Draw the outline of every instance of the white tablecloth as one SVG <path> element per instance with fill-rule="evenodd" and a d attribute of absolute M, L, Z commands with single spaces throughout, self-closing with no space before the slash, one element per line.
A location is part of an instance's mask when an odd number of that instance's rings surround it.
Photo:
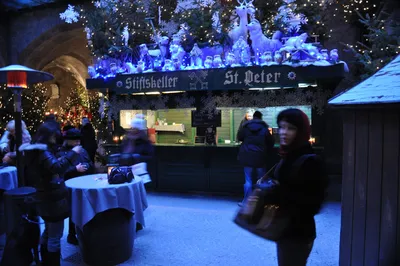
<path fill-rule="evenodd" d="M 8 166 L 10 167 L 1 168 L 0 171 L 0 189 L 3 190 L 10 190 L 18 187 L 17 168 L 13 166 Z"/>
<path fill-rule="evenodd" d="M 142 181 L 133 180 L 131 183 L 128 183 L 113 185 L 108 184 L 107 178 L 107 174 L 95 174 L 93 175 L 87 175 L 71 179 L 65 182 L 67 187 L 71 188 L 72 192 L 72 220 L 79 228 L 83 229 L 83 226 L 96 216 L 95 215 L 106 210 L 116 208 L 122 208 L 134 213 L 134 219 L 144 227 L 145 225 L 143 212 L 148 206 L 145 187 Z"/>

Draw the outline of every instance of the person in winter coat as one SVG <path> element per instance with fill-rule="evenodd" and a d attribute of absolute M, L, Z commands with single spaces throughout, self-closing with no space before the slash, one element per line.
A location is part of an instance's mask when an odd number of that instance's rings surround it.
<path fill-rule="evenodd" d="M 316 226 L 314 217 L 319 211 L 325 197 L 328 180 L 323 161 L 315 155 L 313 150 L 309 142 L 311 130 L 309 120 L 306 114 L 298 109 L 288 109 L 281 112 L 276 119 L 279 127 L 281 160 L 275 169 L 274 175 L 274 179 L 278 180 L 280 186 L 277 198 L 279 204 L 283 210 L 287 210 L 290 217 L 289 225 L 285 229 L 281 238 L 277 243 L 278 262 L 279 266 L 305 266 L 313 245 L 316 234 Z"/>
<path fill-rule="evenodd" d="M 94 168 L 93 164 L 86 151 L 83 149 L 81 153 L 76 157 L 71 166 L 67 169 L 63 175 L 65 181 L 73 178 L 94 173 Z M 80 141 L 81 135 L 79 129 L 71 128 L 63 132 L 63 137 L 64 141 L 62 146 L 56 156 L 60 158 L 67 156 L 70 151 L 75 147 L 80 145 Z M 75 225 L 72 221 L 70 216 L 69 219 L 69 229 L 67 238 L 67 242 L 74 245 L 78 245 L 78 241 L 76 237 Z"/>
<path fill-rule="evenodd" d="M 244 200 L 251 194 L 253 185 L 255 185 L 256 181 L 265 175 L 266 171 L 265 166 L 266 168 L 267 157 L 272 150 L 274 143 L 274 139 L 270 133 L 268 124 L 263 121 L 261 112 L 257 111 L 253 114 L 253 119 L 244 123 L 242 128 L 238 133 L 238 140 L 242 142 L 239 152 L 238 157 L 239 162 L 244 166 L 245 181 L 244 188 Z M 242 202 L 238 204 L 241 206 Z"/>
<path fill-rule="evenodd" d="M 41 245 L 40 250 L 44 266 L 60 266 L 60 261 L 61 239 L 63 235 L 64 225 L 64 219 L 68 217 L 70 212 L 70 208 L 68 191 L 62 178 L 69 167 L 73 166 L 73 163 L 83 150 L 81 146 L 76 146 L 64 156 L 58 159 L 53 152 L 52 146 L 56 145 L 60 132 L 59 128 L 53 123 L 43 123 L 38 129 L 32 144 L 25 144 L 21 145 L 20 150 L 23 154 L 25 163 L 29 171 L 25 171 L 25 179 L 36 188 L 36 193 L 34 197 L 37 213 L 45 222 L 45 227 L 40 240 Z"/>
<path fill-rule="evenodd" d="M 4 133 L 0 141 L 0 153 L 5 156 L 2 158 L 2 162 L 9 165 L 15 165 L 16 163 L 16 150 L 15 127 L 15 120 L 10 120 L 5 128 L 7 129 Z M 26 127 L 25 121 L 21 121 L 22 131 L 22 144 L 26 143 L 30 143 L 31 139 L 31 137 Z"/>
<path fill-rule="evenodd" d="M 240 123 L 238 129 L 236 137 L 236 141 L 239 142 L 239 141 L 238 137 L 239 133 L 243 127 L 244 123 L 245 123 L 251 120 L 252 118 L 252 114 L 248 110 L 243 118 Z"/>
<path fill-rule="evenodd" d="M 121 145 L 121 152 L 120 165 L 124 165 L 129 166 L 142 162 L 146 162 L 146 163 L 152 159 L 154 152 L 154 148 L 147 136 L 147 122 L 140 116 L 136 116 L 136 118 L 132 120 L 131 125 L 131 129 L 126 135 Z"/>
<path fill-rule="evenodd" d="M 96 135 L 92 125 L 87 117 L 82 118 L 81 137 L 81 144 L 83 148 L 87 151 L 92 162 L 95 162 L 95 157 L 97 149 Z"/>

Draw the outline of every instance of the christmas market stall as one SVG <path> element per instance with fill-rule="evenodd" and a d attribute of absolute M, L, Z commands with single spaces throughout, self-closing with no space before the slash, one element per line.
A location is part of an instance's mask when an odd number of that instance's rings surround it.
<path fill-rule="evenodd" d="M 178 1 L 172 9 L 156 1 L 140 1 L 134 4 L 127 1 L 118 3 L 103 1 L 95 2 L 95 8 L 78 12 L 71 6 L 61 16 L 68 23 L 82 19 L 95 63 L 88 70 L 91 78 L 87 80 L 87 89 L 98 90 L 101 96 L 99 114 L 108 121 L 109 136 L 104 146 L 109 154 L 118 153 L 121 140 L 136 114 L 143 114 L 147 121 L 148 131 L 156 146 L 156 159 L 149 168 L 155 188 L 162 190 L 211 192 L 216 193 L 242 193 L 243 171 L 236 159 L 240 143 L 236 139 L 239 126 L 246 115 L 258 110 L 270 127 L 270 131 L 277 140 L 276 117 L 281 110 L 290 107 L 302 109 L 308 116 L 312 124 L 312 136 L 311 141 L 319 154 L 323 152 L 326 141 L 324 111 L 327 100 L 348 69 L 346 63 L 339 60 L 338 49 L 327 50 L 321 44 L 315 31 L 316 19 L 312 14 L 304 15 L 301 7 L 288 0 L 267 10 L 245 0 L 237 3 L 218 1 Z M 270 156 L 268 164 L 272 166 L 278 159 L 277 152 Z M 133 18 L 126 11 L 127 6 L 137 12 Z M 105 48 L 102 42 L 109 43 Z"/>

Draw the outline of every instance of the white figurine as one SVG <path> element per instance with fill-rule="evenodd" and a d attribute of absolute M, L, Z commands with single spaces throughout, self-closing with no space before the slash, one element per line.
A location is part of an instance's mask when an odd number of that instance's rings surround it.
<path fill-rule="evenodd" d="M 220 55 L 214 55 L 213 63 L 213 67 L 216 68 L 221 68 L 223 67 L 223 63 Z"/>
<path fill-rule="evenodd" d="M 247 26 L 248 22 L 248 5 L 252 3 L 254 1 L 247 2 L 247 0 L 243 0 L 243 3 L 238 0 L 239 6 L 236 6 L 235 10 L 237 15 L 240 19 L 239 25 L 238 25 L 228 33 L 229 36 L 232 40 L 233 44 L 237 42 L 241 36 L 245 39 L 247 39 L 248 35 L 248 30 Z"/>
<path fill-rule="evenodd" d="M 190 50 L 191 67 L 192 69 L 197 68 L 201 68 L 202 66 L 202 57 L 203 53 L 201 49 L 199 48 L 197 43 L 195 43 L 191 51 Z"/>
<path fill-rule="evenodd" d="M 168 59 L 166 59 L 165 62 L 163 69 L 163 71 L 173 71 L 174 69 L 174 67 L 172 63 L 172 60 Z"/>
<path fill-rule="evenodd" d="M 241 62 L 240 60 L 241 56 L 243 50 L 246 50 L 246 52 L 250 53 L 250 48 L 249 46 L 243 37 L 244 36 L 240 36 L 240 37 L 237 41 L 232 47 L 232 51 L 235 55 L 237 65 L 238 64 L 242 63 Z"/>
<path fill-rule="evenodd" d="M 235 65 L 236 61 L 236 57 L 235 57 L 234 53 L 230 53 L 232 52 L 228 53 L 227 57 L 226 58 L 226 65 L 231 67 Z"/>
<path fill-rule="evenodd" d="M 271 40 L 268 38 L 263 34 L 261 25 L 259 21 L 255 19 L 253 19 L 247 26 L 249 30 L 250 34 L 250 38 L 252 42 L 251 46 L 255 55 L 256 64 L 257 62 L 258 64 L 260 55 L 267 51 L 271 51 Z"/>
<path fill-rule="evenodd" d="M 212 56 L 207 56 L 205 61 L 204 62 L 204 67 L 208 69 L 209 68 L 211 68 L 213 63 L 213 59 Z"/>
<path fill-rule="evenodd" d="M 335 62 L 338 62 L 339 58 L 338 51 L 338 49 L 332 49 L 330 52 L 330 58 L 333 62 L 337 63 Z"/>
<path fill-rule="evenodd" d="M 274 59 L 276 63 L 281 64 L 283 60 L 283 58 L 281 54 L 279 52 L 275 52 L 275 54 Z"/>
<path fill-rule="evenodd" d="M 145 69 L 145 62 L 141 60 L 139 62 L 138 60 L 137 69 L 136 67 L 137 73 L 142 73 Z"/>

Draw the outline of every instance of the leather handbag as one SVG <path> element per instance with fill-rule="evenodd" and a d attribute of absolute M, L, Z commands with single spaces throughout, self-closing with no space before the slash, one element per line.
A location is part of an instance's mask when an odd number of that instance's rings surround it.
<path fill-rule="evenodd" d="M 281 239 L 291 222 L 292 216 L 290 212 L 279 205 L 279 201 L 280 185 L 278 180 L 270 178 L 265 182 L 258 183 L 252 193 L 245 201 L 243 205 L 239 210 L 235 217 L 234 222 L 244 229 L 252 233 L 269 240 L 276 241 Z M 297 159 L 293 165 L 292 175 L 296 175 L 304 161 L 311 157 L 315 157 L 315 154 L 306 154 Z M 276 166 L 276 165 L 268 171 L 267 176 Z"/>
<path fill-rule="evenodd" d="M 273 195 L 279 190 L 279 185 L 275 184 L 273 187 L 269 187 L 265 189 L 258 188 L 254 189 L 251 195 L 247 198 L 237 214 L 234 220 L 235 223 L 244 229 L 252 233 L 269 240 L 276 241 L 280 239 L 288 226 L 291 218 L 290 213 L 286 212 L 276 203 L 269 203 L 268 194 Z M 271 181 L 269 182 L 273 183 L 275 182 Z"/>

